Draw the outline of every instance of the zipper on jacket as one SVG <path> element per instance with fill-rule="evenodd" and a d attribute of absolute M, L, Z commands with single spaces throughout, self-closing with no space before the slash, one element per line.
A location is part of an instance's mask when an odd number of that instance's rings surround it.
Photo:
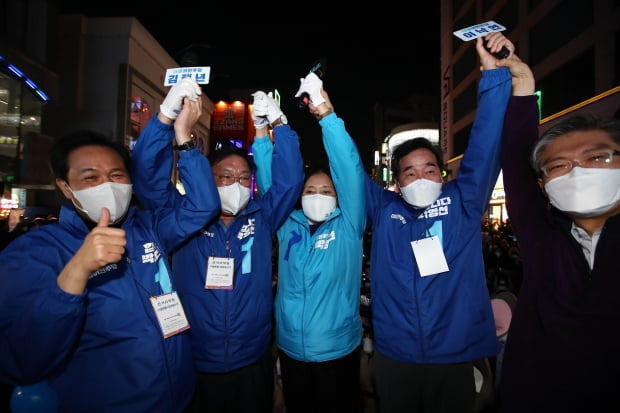
<path fill-rule="evenodd" d="M 305 319 L 307 298 L 306 283 L 306 275 L 304 270 L 302 273 L 302 280 L 303 299 L 301 320 L 300 327 L 300 334 L 302 355 L 302 359 L 305 360 L 307 359 L 306 349 L 305 342 Z M 316 234 L 316 230 L 315 233 L 310 236 L 310 244 L 308 254 L 306 260 L 306 264 L 303 269 L 308 268 L 308 263 L 310 260 L 314 246 L 314 235 Z M 308 232 L 310 235 L 310 230 L 308 227 Z"/>
<path fill-rule="evenodd" d="M 307 300 L 306 277 L 305 270 L 302 274 L 302 286 L 303 294 L 302 313 L 300 327 L 300 335 L 302 355 L 303 360 L 307 359 L 306 349 L 305 342 L 305 316 L 307 308 Z M 318 229 L 312 234 L 310 233 L 310 229 L 308 225 L 307 229 L 310 236 L 310 243 L 309 247 L 308 254 L 305 261 L 304 269 L 309 267 L 308 263 L 311 262 L 312 253 L 314 249 L 315 241 L 315 236 L 317 233 Z"/>
<path fill-rule="evenodd" d="M 423 330 L 423 324 L 421 318 L 421 306 L 419 297 L 417 293 L 418 289 L 418 281 L 421 280 L 421 276 L 417 267 L 417 263 L 415 260 L 415 254 L 414 256 L 414 262 L 412 263 L 414 267 L 413 276 L 413 283 L 412 290 L 413 298 L 415 303 L 416 311 L 417 326 L 414 326 L 419 330 L 420 344 L 419 350 L 423 359 L 427 358 L 426 357 L 425 352 L 425 334 L 426 334 Z M 413 239 L 417 239 L 416 235 L 421 233 L 414 223 L 411 227 L 411 234 Z M 428 226 L 424 223 L 422 223 L 424 230 L 421 234 L 424 236 L 428 233 L 430 226 Z"/>
<path fill-rule="evenodd" d="M 229 296 L 232 292 L 232 290 L 229 290 L 230 294 L 224 294 L 225 299 L 224 312 L 224 326 L 225 336 L 223 345 L 224 347 L 224 364 L 228 367 L 230 361 L 229 352 L 230 330 Z M 230 244 L 230 240 L 229 238 L 230 234 L 229 227 L 226 232 L 226 238 L 225 249 L 226 257 L 229 258 L 231 257 Z M 234 286 L 234 265 L 233 267 L 233 288 Z"/>
<path fill-rule="evenodd" d="M 413 289 L 414 299 L 417 309 L 416 313 L 417 323 L 417 327 L 420 331 L 420 348 L 419 350 L 424 360 L 426 358 L 425 351 L 425 333 L 423 330 L 423 326 L 421 318 L 420 304 L 420 300 L 416 294 L 417 289 L 417 285 Z M 414 284 L 417 284 L 418 276 L 415 273 L 413 279 Z"/>

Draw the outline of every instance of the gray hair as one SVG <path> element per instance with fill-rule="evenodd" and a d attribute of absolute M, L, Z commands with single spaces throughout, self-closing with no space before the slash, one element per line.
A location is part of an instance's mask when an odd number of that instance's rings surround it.
<path fill-rule="evenodd" d="M 620 144 L 620 119 L 612 118 L 598 118 L 588 114 L 579 114 L 573 116 L 554 125 L 545 132 L 536 143 L 532 152 L 531 159 L 531 165 L 538 176 L 541 176 L 540 160 L 542 153 L 551 142 L 560 137 L 573 132 L 600 130 L 607 133 L 613 140 L 616 144 Z"/>

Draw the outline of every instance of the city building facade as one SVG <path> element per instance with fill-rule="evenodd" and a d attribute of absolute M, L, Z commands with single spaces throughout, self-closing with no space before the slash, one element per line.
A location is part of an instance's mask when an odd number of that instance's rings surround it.
<path fill-rule="evenodd" d="M 599 116 L 618 116 L 620 75 L 620 1 L 609 0 L 442 0 L 440 12 L 441 42 L 440 141 L 445 160 L 449 158 L 447 168 L 451 177 L 457 176 L 460 158 L 466 148 L 477 105 L 477 83 L 480 75 L 474 41 L 465 42 L 453 35 L 454 31 L 488 21 L 494 21 L 506 27 L 504 34 L 514 43 L 519 57 L 530 65 L 536 78 L 541 116 L 541 132 L 563 116 L 576 110 L 589 112 Z M 503 198 L 503 187 L 500 176 L 492 202 L 493 219 L 506 219 Z"/>
<path fill-rule="evenodd" d="M 0 170 L 5 208 L 46 206 L 58 207 L 63 200 L 54 185 L 51 174 L 47 167 L 47 152 L 56 137 L 79 129 L 90 129 L 123 143 L 131 150 L 149 119 L 156 114 L 169 89 L 164 83 L 166 70 L 180 66 L 163 48 L 138 20 L 132 17 L 88 18 L 82 15 L 59 15 L 52 6 L 54 2 L 28 0 L 24 2 L 7 2 L 5 8 L 11 12 L 2 19 L 8 21 L 23 21 L 39 19 L 30 23 L 28 29 L 16 34 L 22 26 L 8 26 L 0 39 Z M 211 143 L 211 118 L 215 108 L 213 102 L 203 93 L 203 116 L 194 130 L 195 138 L 204 154 L 208 153 Z M 32 43 L 40 46 L 33 51 L 29 47 Z M 40 22 L 50 22 L 48 29 Z"/>

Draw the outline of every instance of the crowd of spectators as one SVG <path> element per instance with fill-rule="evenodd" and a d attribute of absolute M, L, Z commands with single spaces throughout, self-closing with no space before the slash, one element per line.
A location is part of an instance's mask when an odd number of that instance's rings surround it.
<path fill-rule="evenodd" d="M 16 208 L 11 210 L 6 214 L 4 219 L 0 219 L 0 250 L 4 249 L 8 244 L 20 235 L 34 228 L 57 221 L 57 216 L 52 213 L 34 213 L 26 208 Z"/>
<path fill-rule="evenodd" d="M 487 281 L 490 296 L 502 291 L 509 291 L 517 295 L 521 286 L 522 276 L 522 263 L 520 250 L 509 220 L 501 221 L 494 221 L 486 219 L 482 224 L 483 250 Z"/>

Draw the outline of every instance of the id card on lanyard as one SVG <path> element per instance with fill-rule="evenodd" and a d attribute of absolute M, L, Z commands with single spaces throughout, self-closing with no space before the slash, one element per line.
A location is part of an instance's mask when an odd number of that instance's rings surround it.
<path fill-rule="evenodd" d="M 180 300 L 176 292 L 171 292 L 156 296 L 149 297 L 164 337 L 167 338 L 190 328 L 189 324 Z"/>
<path fill-rule="evenodd" d="M 420 239 L 411 242 L 411 244 L 418 268 L 422 277 L 449 271 L 449 270 L 441 244 L 438 236 L 432 236 Z"/>
<path fill-rule="evenodd" d="M 189 324 L 180 300 L 176 292 L 172 291 L 172 286 L 170 276 L 168 272 L 164 258 L 158 254 L 157 267 L 157 271 L 154 276 L 155 282 L 159 284 L 163 294 L 154 296 L 150 295 L 150 301 L 163 334 L 164 338 L 167 338 L 190 328 Z M 143 287 L 147 292 L 147 289 Z"/>
<path fill-rule="evenodd" d="M 205 289 L 233 289 L 234 262 L 234 258 L 220 257 L 209 256 L 206 273 Z"/>

